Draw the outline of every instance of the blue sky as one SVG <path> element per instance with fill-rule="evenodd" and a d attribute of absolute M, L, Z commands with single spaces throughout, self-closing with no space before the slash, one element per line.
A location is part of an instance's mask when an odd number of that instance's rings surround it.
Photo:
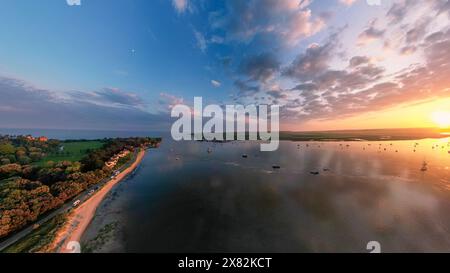
<path fill-rule="evenodd" d="M 184 18 L 175 14 L 172 4 L 168 1 L 84 1 L 81 6 L 69 6 L 63 1 L 47 0 L 45 1 L 7 1 L 2 7 L 1 15 L 4 21 L 0 30 L 6 43 L 1 44 L 1 56 L 5 70 L 22 76 L 29 80 L 47 87 L 58 89 L 95 89 L 111 86 L 144 94 L 164 89 L 175 89 L 180 86 L 190 86 L 194 89 L 205 89 L 205 85 L 200 85 L 206 74 L 204 67 L 209 61 L 200 51 L 194 49 L 195 40 L 192 34 L 192 28 Z"/>
<path fill-rule="evenodd" d="M 203 96 L 205 103 L 265 103 L 282 105 L 282 129 L 318 129 L 310 124 L 322 124 L 319 129 L 327 129 L 336 119 L 345 120 L 382 110 L 450 97 L 444 75 L 447 70 L 435 71 L 437 66 L 448 63 L 450 58 L 434 63 L 430 57 L 448 44 L 449 8 L 448 0 L 406 1 L 382 0 L 380 5 L 369 5 L 365 0 L 239 0 L 219 1 L 195 0 L 81 0 L 81 6 L 70 6 L 63 0 L 2 0 L 0 34 L 0 92 L 4 98 L 0 103 L 0 127 L 22 128 L 27 127 L 97 129 L 133 129 L 166 130 L 170 124 L 170 107 L 177 103 L 192 104 L 194 96 Z M 419 68 L 436 74 L 434 81 L 410 77 Z M 426 92 L 415 88 L 419 82 L 430 87 Z M 341 127 L 351 127 L 346 122 Z"/>

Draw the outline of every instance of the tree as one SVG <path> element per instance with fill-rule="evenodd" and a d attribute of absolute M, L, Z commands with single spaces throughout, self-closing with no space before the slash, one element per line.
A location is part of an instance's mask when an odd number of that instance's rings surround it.
<path fill-rule="evenodd" d="M 31 163 L 32 160 L 28 157 L 26 156 L 22 156 L 18 158 L 18 161 L 21 163 L 19 164 L 25 165 Z"/>
<path fill-rule="evenodd" d="M 1 158 L 0 161 L 0 165 L 6 165 L 11 163 L 12 162 L 8 159 L 10 158 Z"/>
<path fill-rule="evenodd" d="M 3 179 L 11 177 L 17 175 L 21 173 L 22 169 L 21 165 L 17 164 L 10 164 L 6 165 L 0 166 L 0 180 Z"/>
<path fill-rule="evenodd" d="M 22 147 L 18 147 L 16 151 L 16 157 L 18 158 L 26 155 L 26 148 Z"/>
<path fill-rule="evenodd" d="M 47 154 L 70 155 L 70 151 L 59 151 L 60 142 L 52 139 L 46 143 L 21 137 L 12 138 L 0 136 L 0 163 L 14 163 L 0 166 L 0 238 L 1 238 L 33 222 L 41 215 L 60 206 L 81 192 L 110 175 L 110 171 L 105 169 L 105 161 L 125 149 L 131 150 L 135 147 L 152 145 L 161 141 L 145 138 L 105 139 L 103 147 L 86 151 L 87 155 L 80 162 L 62 161 L 53 162 L 49 160 L 45 165 L 29 163 L 38 160 Z"/>
<path fill-rule="evenodd" d="M 9 159 L 10 163 L 16 163 L 16 159 L 15 155 L 8 155 L 7 158 Z"/>
<path fill-rule="evenodd" d="M 38 152 L 31 152 L 29 156 L 30 157 L 32 161 L 37 161 L 41 159 L 42 155 L 42 153 Z"/>
<path fill-rule="evenodd" d="M 7 144 L 0 144 L 0 153 L 1 155 L 5 155 L 14 154 L 15 153 L 15 149 L 14 146 L 9 143 L 5 143 Z"/>

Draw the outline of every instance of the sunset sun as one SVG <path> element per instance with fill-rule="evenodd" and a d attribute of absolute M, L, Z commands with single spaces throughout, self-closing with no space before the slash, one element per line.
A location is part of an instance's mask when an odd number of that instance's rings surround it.
<path fill-rule="evenodd" d="M 431 114 L 431 118 L 432 120 L 438 127 L 443 128 L 449 128 L 450 126 L 450 112 L 442 111 L 437 111 L 439 112 L 434 112 Z"/>

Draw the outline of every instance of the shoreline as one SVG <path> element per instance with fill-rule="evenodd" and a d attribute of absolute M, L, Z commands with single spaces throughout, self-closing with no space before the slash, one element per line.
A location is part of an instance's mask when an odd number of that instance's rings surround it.
<path fill-rule="evenodd" d="M 97 208 L 113 188 L 116 185 L 124 179 L 138 167 L 145 155 L 145 150 L 141 148 L 134 162 L 122 172 L 106 183 L 107 184 L 91 196 L 91 197 L 78 207 L 73 210 L 68 216 L 64 225 L 57 233 L 53 242 L 49 245 L 48 249 L 58 253 L 68 253 L 73 252 L 67 246 L 69 242 L 80 242 L 81 239 L 84 233 L 93 219 L 95 215 Z"/>

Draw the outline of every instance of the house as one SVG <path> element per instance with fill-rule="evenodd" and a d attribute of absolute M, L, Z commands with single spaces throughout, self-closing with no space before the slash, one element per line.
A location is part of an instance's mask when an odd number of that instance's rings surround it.
<path fill-rule="evenodd" d="M 47 142 L 48 140 L 48 138 L 44 136 L 41 136 L 37 139 L 41 142 Z"/>
<path fill-rule="evenodd" d="M 111 157 L 109 161 L 105 162 L 105 166 L 109 168 L 114 168 L 117 164 L 120 158 L 126 157 L 131 152 L 128 150 L 124 150 L 117 154 L 112 157 Z"/>
<path fill-rule="evenodd" d="M 120 158 L 121 158 L 125 157 L 130 154 L 130 151 L 129 150 L 125 150 L 121 152 L 118 154 L 119 159 Z"/>
<path fill-rule="evenodd" d="M 116 164 L 116 162 L 112 161 L 107 161 L 109 162 L 105 162 L 105 166 L 109 168 L 113 168 Z"/>

